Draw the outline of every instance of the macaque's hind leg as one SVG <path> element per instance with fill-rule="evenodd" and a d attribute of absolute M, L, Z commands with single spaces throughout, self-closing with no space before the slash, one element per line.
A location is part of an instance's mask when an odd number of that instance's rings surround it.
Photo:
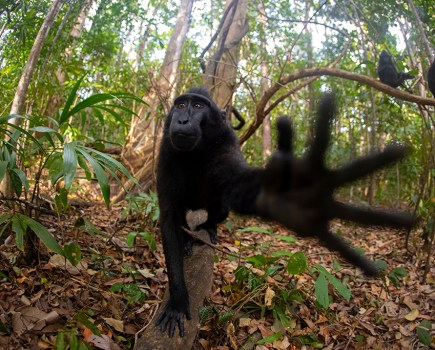
<path fill-rule="evenodd" d="M 199 225 L 195 229 L 196 231 L 203 229 L 207 231 L 210 237 L 211 244 L 215 244 L 218 242 L 217 233 L 217 224 L 223 221 L 228 217 L 229 211 L 227 207 L 221 202 L 217 202 L 212 205 L 207 209 L 208 215 L 207 221 Z"/>

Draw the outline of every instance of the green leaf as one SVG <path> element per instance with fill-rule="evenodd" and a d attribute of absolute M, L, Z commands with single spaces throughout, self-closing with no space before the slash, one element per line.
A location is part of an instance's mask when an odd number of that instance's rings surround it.
<path fill-rule="evenodd" d="M 388 267 L 388 265 L 384 260 L 378 259 L 380 260 L 376 260 L 375 263 L 376 268 L 381 271 L 386 271 Z"/>
<path fill-rule="evenodd" d="M 319 275 L 315 283 L 315 293 L 316 299 L 319 304 L 326 309 L 327 308 L 329 307 L 329 298 L 328 287 L 326 279 L 323 273 L 319 273 Z"/>
<path fill-rule="evenodd" d="M 85 176 L 88 181 L 92 179 L 92 174 L 87 164 L 85 159 L 84 158 L 81 154 L 77 154 L 78 158 L 78 163 L 80 167 L 84 170 L 85 174 Z"/>
<path fill-rule="evenodd" d="M 70 188 L 74 179 L 77 169 L 77 163 L 78 163 L 76 150 L 74 148 L 75 144 L 71 142 L 64 145 L 63 160 L 63 168 L 64 180 L 66 189 Z"/>
<path fill-rule="evenodd" d="M 257 255 L 250 257 L 246 258 L 246 262 L 247 261 L 251 263 L 256 267 L 262 266 L 266 265 L 267 261 L 265 256 L 261 254 L 257 254 Z"/>
<path fill-rule="evenodd" d="M 323 266 L 319 265 L 316 266 L 316 267 L 318 271 L 324 275 L 334 287 L 343 298 L 347 301 L 349 301 L 352 293 L 351 292 L 349 288 L 348 288 L 341 282 L 335 277 L 328 272 Z"/>
<path fill-rule="evenodd" d="M 66 258 L 70 261 L 73 266 L 77 266 L 81 259 L 81 251 L 79 246 L 76 242 L 72 242 L 70 243 L 65 245 L 63 251 L 64 249 L 64 254 Z"/>
<path fill-rule="evenodd" d="M 27 227 L 20 221 L 19 217 L 15 216 L 12 219 L 12 231 L 15 232 L 15 239 L 17 247 L 19 250 L 24 251 L 24 237 Z"/>
<path fill-rule="evenodd" d="M 96 335 L 100 335 L 101 333 L 97 326 L 89 320 L 88 316 L 82 311 L 80 311 L 77 315 L 77 320 L 80 322 L 85 326 L 90 329 L 92 333 Z"/>
<path fill-rule="evenodd" d="M 0 182 L 4 177 L 5 175 L 7 170 L 7 166 L 9 162 L 7 161 L 0 161 Z"/>
<path fill-rule="evenodd" d="M 307 262 L 305 254 L 302 252 L 297 252 L 290 257 L 288 261 L 287 270 L 289 274 L 299 274 L 305 271 L 307 267 Z"/>
<path fill-rule="evenodd" d="M 276 238 L 288 243 L 291 244 L 295 243 L 298 240 L 293 236 L 286 236 L 278 235 L 274 237 L 276 237 Z"/>
<path fill-rule="evenodd" d="M 417 330 L 416 330 L 419 341 L 424 345 L 428 346 L 428 348 L 431 344 L 432 338 L 430 333 L 427 329 L 423 328 L 417 328 Z"/>
<path fill-rule="evenodd" d="M 44 244 L 47 248 L 56 253 L 63 256 L 63 250 L 59 245 L 55 237 L 50 233 L 48 231 L 45 227 L 38 222 L 27 216 L 20 214 L 16 214 L 20 221 L 23 225 L 27 225 L 38 237 Z"/>
<path fill-rule="evenodd" d="M 88 153 L 83 149 L 79 148 L 76 149 L 86 158 L 86 159 L 90 164 L 92 167 L 98 182 L 105 202 L 107 207 L 109 207 L 110 203 L 110 187 L 108 178 L 104 170 L 97 160 Z"/>
<path fill-rule="evenodd" d="M 61 114 L 59 120 L 59 125 L 63 124 L 68 118 L 70 114 L 69 111 L 74 100 L 76 96 L 77 91 L 82 82 L 85 77 L 86 76 L 83 76 L 76 82 L 68 97 Z"/>
<path fill-rule="evenodd" d="M 257 342 L 258 345 L 262 345 L 266 343 L 272 343 L 277 340 L 281 338 L 282 334 L 281 332 L 278 332 L 271 335 L 265 337 Z"/>
<path fill-rule="evenodd" d="M 258 227 L 252 226 L 254 227 L 247 227 L 242 229 L 236 230 L 239 232 L 254 232 L 270 234 L 271 232 L 271 230 L 270 229 L 260 228 L 262 227 Z"/>
<path fill-rule="evenodd" d="M 58 350 L 65 350 L 66 348 L 65 338 L 65 334 L 63 332 L 59 332 L 56 337 L 55 345 L 55 349 Z"/>
<path fill-rule="evenodd" d="M 408 275 L 408 274 L 407 270 L 403 267 L 397 267 L 395 268 L 394 268 L 391 272 L 395 274 L 396 276 L 400 277 L 404 277 Z"/>
<path fill-rule="evenodd" d="M 57 212 L 61 213 L 65 213 L 67 210 L 69 206 L 68 203 L 68 192 L 65 188 L 61 188 L 59 193 L 55 195 L 55 204 Z"/>
<path fill-rule="evenodd" d="M 128 247 L 134 247 L 135 240 L 137 236 L 138 233 L 136 232 L 129 232 L 127 235 L 126 240 L 126 244 L 127 242 Z"/>
<path fill-rule="evenodd" d="M 152 252 L 156 250 L 156 243 L 154 237 L 149 233 L 143 232 L 138 233 L 146 240 Z"/>
<path fill-rule="evenodd" d="M 101 102 L 106 100 L 117 99 L 117 97 L 111 94 L 103 93 L 101 94 L 96 94 L 91 96 L 80 102 L 75 106 L 68 112 L 68 116 L 71 116 L 86 108 L 91 107 Z"/>
<path fill-rule="evenodd" d="M 18 183 L 16 185 L 20 187 L 20 194 L 21 192 L 21 186 L 25 186 L 24 187 L 26 190 L 29 189 L 29 184 L 28 182 L 25 174 L 21 169 L 17 168 L 12 168 L 10 173 L 12 181 L 17 181 L 18 178 L 19 180 L 19 186 Z M 16 177 L 14 175 L 15 173 Z"/>

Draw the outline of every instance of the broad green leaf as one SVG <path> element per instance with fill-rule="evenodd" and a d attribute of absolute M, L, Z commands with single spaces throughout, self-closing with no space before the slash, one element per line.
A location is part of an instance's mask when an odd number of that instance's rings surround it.
<path fill-rule="evenodd" d="M 68 190 L 70 188 L 75 177 L 77 169 L 77 154 L 75 148 L 74 149 L 75 143 L 68 143 L 64 145 L 63 160 L 63 170 L 65 186 Z"/>
<path fill-rule="evenodd" d="M 296 242 L 297 240 L 294 236 L 290 235 L 291 236 L 286 236 L 278 235 L 274 237 L 290 244 L 292 244 Z"/>
<path fill-rule="evenodd" d="M 78 158 L 78 163 L 80 167 L 84 170 L 85 174 L 85 176 L 88 181 L 92 179 L 92 174 L 84 158 L 81 154 L 77 154 Z"/>
<path fill-rule="evenodd" d="M 267 343 L 272 343 L 277 340 L 281 338 L 282 334 L 281 332 L 278 332 L 271 335 L 265 337 L 257 342 L 258 345 L 261 345 Z"/>
<path fill-rule="evenodd" d="M 44 244 L 47 248 L 56 253 L 63 256 L 63 250 L 59 245 L 55 237 L 50 233 L 48 231 L 45 227 L 38 222 L 27 216 L 21 214 L 17 214 L 21 222 L 29 227 L 38 237 Z"/>
<path fill-rule="evenodd" d="M 4 177 L 5 175 L 7 170 L 7 166 L 9 162 L 7 161 L 0 161 L 0 182 Z"/>
<path fill-rule="evenodd" d="M 126 244 L 127 242 L 128 247 L 134 247 L 135 240 L 138 233 L 136 232 L 129 232 L 127 235 L 126 240 Z"/>
<path fill-rule="evenodd" d="M 299 252 L 295 253 L 289 258 L 287 268 L 288 273 L 293 275 L 302 273 L 303 272 L 307 269 L 307 260 L 305 254 L 302 252 Z"/>
<path fill-rule="evenodd" d="M 16 174 L 20 180 L 21 184 L 23 185 L 26 190 L 29 189 L 29 184 L 28 182 L 25 174 L 21 169 L 17 168 L 12 168 L 10 171 Z"/>
<path fill-rule="evenodd" d="M 246 262 L 247 261 L 251 263 L 256 267 L 262 266 L 266 265 L 267 261 L 265 256 L 261 254 L 257 254 L 257 255 L 250 257 L 246 258 Z"/>
<path fill-rule="evenodd" d="M 61 125 L 65 122 L 66 122 L 71 113 L 69 113 L 72 103 L 73 103 L 76 96 L 77 91 L 82 82 L 85 77 L 86 76 L 83 76 L 76 82 L 68 97 L 61 114 L 59 120 L 59 125 Z"/>
<path fill-rule="evenodd" d="M 0 215 L 0 225 L 1 225 L 7 221 L 11 219 L 12 215 L 13 214 L 4 214 Z"/>
<path fill-rule="evenodd" d="M 154 237 L 149 233 L 143 232 L 138 233 L 146 240 L 152 252 L 156 250 L 156 243 Z"/>
<path fill-rule="evenodd" d="M 15 239 L 17 247 L 19 250 L 24 251 L 24 236 L 27 228 L 25 224 L 23 224 L 18 216 L 14 216 L 12 219 L 12 230 L 15 234 Z"/>
<path fill-rule="evenodd" d="M 335 277 L 328 272 L 323 266 L 319 265 L 316 266 L 316 267 L 318 271 L 324 275 L 334 287 L 341 296 L 347 301 L 349 301 L 352 293 L 351 292 L 349 288 L 348 288 L 341 282 Z"/>
<path fill-rule="evenodd" d="M 319 275 L 315 283 L 315 293 L 316 299 L 319 304 L 326 309 L 327 308 L 329 307 L 329 298 L 328 287 L 327 282 L 323 273 L 319 273 Z"/>
<path fill-rule="evenodd" d="M 64 254 L 66 258 L 70 261 L 73 266 L 77 266 L 81 259 L 81 251 L 79 246 L 76 242 L 72 242 L 70 243 L 65 245 L 63 251 L 64 249 Z"/>
<path fill-rule="evenodd" d="M 56 337 L 55 344 L 55 350 L 64 350 L 68 347 L 66 347 L 65 339 L 65 335 L 63 332 L 59 332 Z"/>
<path fill-rule="evenodd" d="M 243 232 L 254 232 L 270 234 L 271 232 L 271 230 L 270 229 L 260 228 L 262 227 L 258 227 L 252 226 L 254 227 L 248 227 L 241 229 L 240 229 L 236 231 Z"/>
<path fill-rule="evenodd" d="M 76 149 L 85 157 L 88 162 L 92 167 L 102 192 L 103 198 L 105 202 L 107 207 L 110 205 L 110 187 L 108 178 L 104 170 L 95 158 L 88 153 L 83 149 L 79 148 Z"/>
<path fill-rule="evenodd" d="M 101 157 L 101 162 L 102 160 L 105 164 L 109 164 L 116 169 L 118 169 L 124 175 L 134 182 L 135 184 L 140 185 L 137 181 L 124 166 L 124 165 L 120 163 L 120 162 L 108 155 L 102 152 L 83 146 L 81 146 L 77 147 L 83 150 L 88 153 L 93 153 Z"/>
<path fill-rule="evenodd" d="M 416 331 L 419 340 L 423 345 L 430 346 L 432 341 L 432 337 L 430 332 L 432 328 L 432 323 L 426 320 L 423 320 L 417 327 Z"/>
<path fill-rule="evenodd" d="M 91 107 L 103 101 L 114 99 L 117 99 L 117 97 L 111 94 L 103 93 L 101 94 L 96 94 L 91 96 L 80 102 L 75 106 L 68 112 L 68 116 L 71 116 L 86 108 Z"/>
<path fill-rule="evenodd" d="M 126 123 L 124 119 L 123 119 L 121 115 L 112 109 L 100 105 L 98 106 L 94 106 L 93 109 L 95 112 L 97 109 L 97 108 L 105 111 L 112 115 L 116 121 L 123 125 L 126 125 Z"/>

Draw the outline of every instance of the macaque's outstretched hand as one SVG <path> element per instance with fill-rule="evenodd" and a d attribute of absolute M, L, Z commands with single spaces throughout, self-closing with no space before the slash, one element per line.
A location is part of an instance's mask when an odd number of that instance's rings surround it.
<path fill-rule="evenodd" d="M 277 121 L 278 135 L 278 149 L 273 155 L 264 172 L 261 191 L 255 204 L 259 214 L 281 223 L 301 236 L 315 236 L 327 247 L 340 253 L 346 260 L 362 269 L 366 275 L 375 276 L 379 273 L 374 264 L 365 257 L 357 252 L 340 237 L 330 232 L 329 227 L 329 221 L 335 218 L 347 220 L 366 225 L 385 226 L 396 228 L 411 228 L 418 220 L 406 212 L 388 212 L 357 207 L 337 202 L 333 197 L 334 190 L 339 187 L 368 175 L 377 170 L 401 159 L 406 154 L 406 147 L 400 146 L 389 146 L 384 151 L 360 158 L 335 170 L 327 169 L 325 165 L 325 153 L 329 142 L 330 126 L 335 110 L 333 95 L 328 94 L 323 97 L 319 104 L 314 141 L 304 158 L 295 158 L 292 149 L 292 131 L 290 121 L 283 116 Z"/>

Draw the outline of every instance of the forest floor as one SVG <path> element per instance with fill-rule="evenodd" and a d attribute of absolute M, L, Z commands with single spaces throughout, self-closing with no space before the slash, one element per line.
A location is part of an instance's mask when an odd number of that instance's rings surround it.
<path fill-rule="evenodd" d="M 421 283 L 426 255 L 418 250 L 413 254 L 404 249 L 404 232 L 375 228 L 362 228 L 339 222 L 332 223 L 334 232 L 338 232 L 362 249 L 371 260 L 382 259 L 387 263 L 386 278 L 369 279 L 321 246 L 313 239 L 293 239 L 290 233 L 278 225 L 262 222 L 254 218 L 244 218 L 232 215 L 218 230 L 219 241 L 216 252 L 213 289 L 204 309 L 196 349 L 257 349 L 429 349 L 423 343 L 434 345 L 434 331 L 428 332 L 421 325 L 435 320 L 435 271 L 433 257 L 430 263 L 431 268 L 425 284 Z M 84 345 L 96 349 L 131 349 L 137 333 L 153 319 L 166 287 L 167 279 L 158 226 L 150 218 L 135 214 L 124 217 L 122 204 L 108 209 L 101 203 L 95 202 L 89 207 L 72 207 L 65 216 L 42 215 L 39 219 L 62 243 L 77 242 L 81 248 L 81 260 L 77 267 L 65 263 L 63 258 L 40 248 L 39 261 L 35 266 L 27 266 L 22 261 L 12 239 L 7 239 L 0 247 L 0 349 L 68 349 L 84 349 Z M 351 290 L 348 302 L 329 284 L 329 307 L 323 308 L 316 302 L 315 287 L 318 270 L 311 268 L 317 264 L 323 266 Z M 304 252 L 308 262 L 308 269 L 301 274 L 289 275 L 283 263 L 274 252 Z M 236 278 L 236 268 L 245 266 L 250 274 L 246 280 Z M 130 232 L 146 233 L 137 236 L 134 248 L 126 243 L 135 235 Z M 252 255 L 265 262 L 253 267 Z M 282 303 L 285 296 L 293 295 L 290 302 Z M 278 240 L 273 236 L 289 237 Z M 260 233 L 261 229 L 271 233 Z"/>

